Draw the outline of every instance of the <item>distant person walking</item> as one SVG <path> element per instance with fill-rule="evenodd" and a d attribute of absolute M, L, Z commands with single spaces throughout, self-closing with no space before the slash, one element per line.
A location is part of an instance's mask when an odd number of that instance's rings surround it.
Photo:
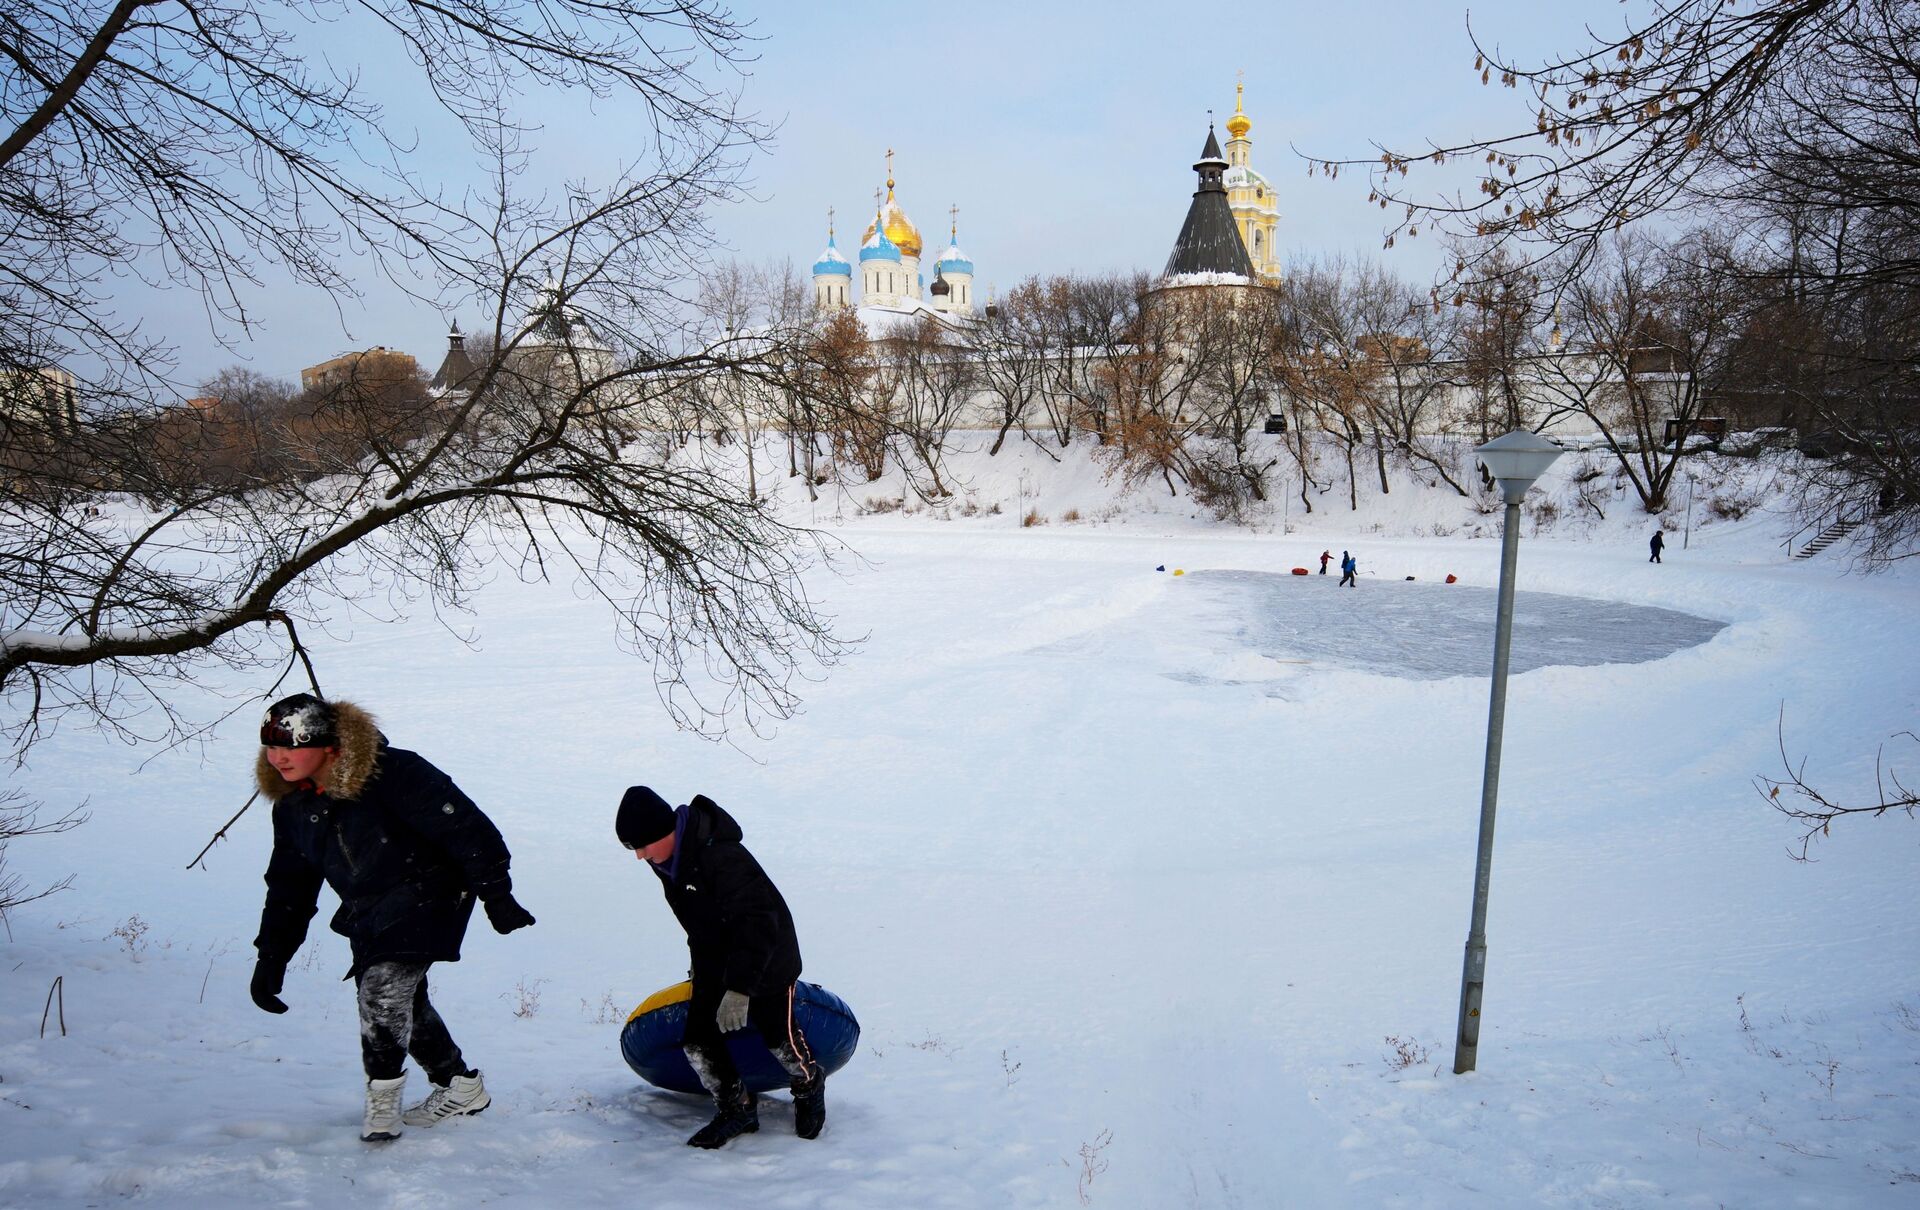
<path fill-rule="evenodd" d="M 1331 556 L 1330 551 L 1323 550 L 1322 556 L 1319 556 L 1320 566 L 1319 574 L 1324 575 L 1328 573 L 1328 565 L 1331 560 Z"/>
<path fill-rule="evenodd" d="M 1343 551 L 1341 562 L 1342 576 L 1337 586 L 1352 586 L 1357 587 L 1356 575 L 1357 571 L 1357 562 L 1349 552 Z"/>
<path fill-rule="evenodd" d="M 1665 544 L 1663 533 L 1657 530 L 1650 539 L 1650 555 L 1649 562 L 1656 563 L 1662 563 L 1662 553 Z"/>

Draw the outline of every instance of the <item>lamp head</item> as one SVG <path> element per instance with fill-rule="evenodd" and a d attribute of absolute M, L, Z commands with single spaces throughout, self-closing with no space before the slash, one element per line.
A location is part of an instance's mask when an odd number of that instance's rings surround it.
<path fill-rule="evenodd" d="M 1476 448 L 1475 452 L 1491 476 L 1498 482 L 1507 503 L 1517 504 L 1533 484 L 1563 452 L 1556 444 L 1528 430 L 1515 430 Z"/>

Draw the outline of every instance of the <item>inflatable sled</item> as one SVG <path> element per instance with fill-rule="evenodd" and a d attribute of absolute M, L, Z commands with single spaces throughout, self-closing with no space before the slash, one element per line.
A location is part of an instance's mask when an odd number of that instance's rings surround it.
<path fill-rule="evenodd" d="M 682 982 L 655 993 L 636 1008 L 625 1023 L 620 1038 L 621 1054 L 631 1069 L 650 1084 L 675 1092 L 705 1094 L 681 1048 L 691 991 L 691 982 Z M 859 1038 L 859 1024 L 846 1003 L 820 986 L 802 981 L 796 984 L 793 1015 L 819 1063 L 829 1075 L 841 1069 L 855 1053 Z M 756 1030 L 746 1029 L 726 1036 L 726 1045 L 748 1088 L 756 1092 L 788 1088 L 792 1078 L 774 1058 Z"/>

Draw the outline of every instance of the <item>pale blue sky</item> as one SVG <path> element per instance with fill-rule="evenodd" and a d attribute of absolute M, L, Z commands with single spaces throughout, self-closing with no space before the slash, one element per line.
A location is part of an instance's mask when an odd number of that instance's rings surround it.
<path fill-rule="evenodd" d="M 1423 282 L 1436 266 L 1435 245 L 1422 238 L 1381 254 L 1382 212 L 1367 205 L 1365 177 L 1308 178 L 1294 147 L 1317 154 L 1366 155 L 1373 138 L 1404 146 L 1509 128 L 1528 111 L 1518 93 L 1479 85 L 1462 5 L 1398 0 L 1230 5 L 1008 3 L 996 0 L 959 7 L 858 2 L 823 5 L 745 0 L 735 12 L 756 22 L 758 59 L 745 82 L 747 107 L 780 124 L 776 145 L 751 168 L 756 200 L 715 211 L 713 227 L 742 260 L 790 259 L 804 272 L 824 242 L 826 207 L 836 208 L 842 249 L 857 244 L 893 146 L 898 198 L 935 252 L 946 244 L 947 206 L 960 206 L 961 243 L 976 263 L 978 285 L 1005 288 L 1028 274 L 1161 268 L 1184 216 L 1211 107 L 1220 123 L 1232 112 L 1236 70 L 1244 70 L 1256 165 L 1280 188 L 1280 246 L 1298 255 L 1339 252 L 1375 255 Z M 191 380 L 238 360 L 281 378 L 345 349 L 384 342 L 436 365 L 445 329 L 438 314 L 388 295 L 370 278 L 366 306 L 348 311 L 346 329 L 329 303 L 283 288 L 260 302 L 266 329 L 238 354 L 221 349 L 196 322 L 196 307 L 127 300 L 166 322 L 183 348 L 182 371 Z M 604 177 L 636 151 L 637 123 L 617 108 L 543 99 L 532 108 L 546 125 L 533 181 Z M 1645 4 L 1482 0 L 1472 12 L 1481 36 L 1530 57 L 1583 45 L 1582 16 L 1610 28 Z M 395 111 L 422 113 L 399 61 L 362 59 L 368 78 L 389 81 Z M 451 175 L 455 162 L 430 126 L 422 131 Z"/>

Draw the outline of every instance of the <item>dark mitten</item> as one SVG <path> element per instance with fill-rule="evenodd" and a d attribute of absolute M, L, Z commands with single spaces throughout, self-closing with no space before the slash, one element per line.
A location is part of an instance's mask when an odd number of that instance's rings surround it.
<path fill-rule="evenodd" d="M 250 983 L 249 992 L 254 1003 L 261 1009 L 270 1013 L 281 1014 L 288 1012 L 288 1005 L 278 997 L 282 989 L 286 965 L 284 961 L 262 957 L 258 960 Z"/>
<path fill-rule="evenodd" d="M 536 923 L 535 918 L 509 894 L 485 901 L 484 906 L 487 915 L 496 932 L 504 935 Z"/>

